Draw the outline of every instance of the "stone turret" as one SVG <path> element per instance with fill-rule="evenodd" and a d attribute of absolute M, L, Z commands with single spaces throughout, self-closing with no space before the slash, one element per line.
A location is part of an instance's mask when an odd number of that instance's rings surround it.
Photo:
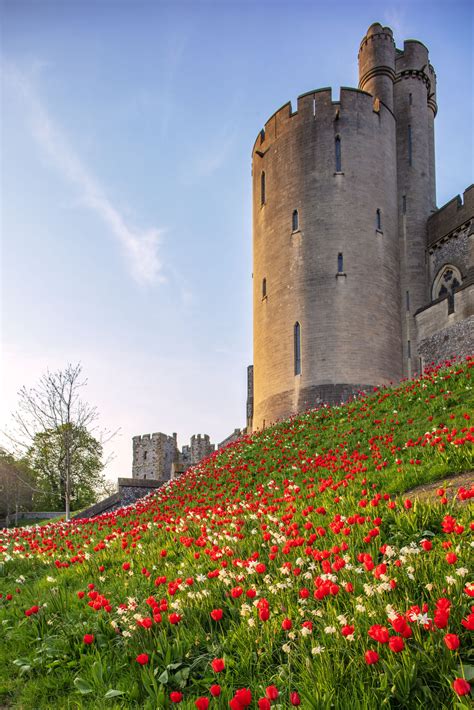
<path fill-rule="evenodd" d="M 403 374 L 409 377 L 420 369 L 414 313 L 429 300 L 429 288 L 426 264 L 427 220 L 436 208 L 434 146 L 434 118 L 437 110 L 436 99 L 436 81 L 433 67 L 429 64 L 428 49 L 418 40 L 406 40 L 403 50 L 396 50 L 396 78 L 394 88 L 394 109 L 397 125 L 397 157 L 401 303 L 402 323 Z"/>
<path fill-rule="evenodd" d="M 361 43 L 358 57 L 359 65 L 359 88 L 371 94 L 385 104 L 393 112 L 393 86 L 395 79 L 395 44 L 392 30 L 388 27 L 384 27 L 379 23 L 374 23 L 369 28 Z"/>

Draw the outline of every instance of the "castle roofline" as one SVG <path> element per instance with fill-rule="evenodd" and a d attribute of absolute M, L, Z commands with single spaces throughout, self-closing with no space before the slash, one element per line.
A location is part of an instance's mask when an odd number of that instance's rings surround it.
<path fill-rule="evenodd" d="M 251 155 L 254 155 L 258 147 L 264 143 L 269 125 L 278 118 L 284 121 L 289 120 L 299 115 L 301 111 L 307 108 L 308 101 L 320 97 L 326 108 L 328 105 L 333 108 L 343 106 L 345 95 L 356 94 L 367 97 L 372 103 L 375 97 L 370 93 L 356 87 L 341 86 L 339 90 L 339 99 L 333 99 L 333 94 L 332 87 L 324 87 L 308 91 L 297 96 L 297 109 L 293 111 L 292 102 L 288 101 L 279 107 L 267 120 L 264 126 L 259 132 L 253 145 Z M 383 101 L 379 100 L 379 104 L 393 116 L 393 112 Z M 316 116 L 321 114 L 321 109 L 316 109 Z M 326 94 L 326 101 L 324 101 L 324 94 Z"/>

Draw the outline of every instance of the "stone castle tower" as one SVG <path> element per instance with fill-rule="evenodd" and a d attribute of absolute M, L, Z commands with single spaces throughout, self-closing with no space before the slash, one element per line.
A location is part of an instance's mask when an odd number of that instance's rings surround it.
<path fill-rule="evenodd" d="M 375 22 L 368 30 L 359 49 L 359 89 L 342 88 L 337 101 L 328 87 L 299 95 L 295 113 L 289 102 L 273 114 L 257 137 L 252 154 L 253 196 L 253 263 L 254 361 L 250 374 L 247 423 L 254 428 L 265 427 L 274 421 L 325 402 L 336 403 L 375 385 L 389 384 L 420 371 L 424 360 L 471 351 L 474 345 L 473 234 L 474 189 L 466 190 L 464 202 L 458 196 L 454 210 L 449 204 L 437 212 L 435 190 L 434 123 L 436 112 L 436 77 L 425 46 L 417 40 L 406 40 L 402 51 L 395 46 L 392 30 Z"/>

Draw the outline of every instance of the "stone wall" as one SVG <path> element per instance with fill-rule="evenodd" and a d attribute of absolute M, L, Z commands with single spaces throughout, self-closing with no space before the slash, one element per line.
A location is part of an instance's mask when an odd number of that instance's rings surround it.
<path fill-rule="evenodd" d="M 467 284 L 454 293 L 454 309 L 450 308 L 450 299 L 446 297 L 439 299 L 420 311 L 415 315 L 419 340 L 418 348 L 423 367 L 433 363 L 438 363 L 456 356 L 463 357 L 474 354 L 474 284 Z"/>
<path fill-rule="evenodd" d="M 474 185 L 470 185 L 463 193 L 463 199 L 459 194 L 428 218 L 428 246 L 430 247 L 436 242 L 446 236 L 450 235 L 453 231 L 472 219 L 474 215 Z"/>
<path fill-rule="evenodd" d="M 97 503 L 76 515 L 72 519 L 87 519 L 113 511 L 131 504 L 153 492 L 162 486 L 164 481 L 159 481 L 146 479 L 122 478 L 118 478 L 117 492 L 105 499 Z"/>
<path fill-rule="evenodd" d="M 429 281 L 431 289 L 436 277 L 442 267 L 447 264 L 453 265 L 459 269 L 463 278 L 465 278 L 469 270 L 474 267 L 474 260 L 473 256 L 474 246 L 474 214 L 473 220 L 464 226 L 455 231 L 445 238 L 439 240 L 431 245 L 428 252 L 429 256 Z"/>
<path fill-rule="evenodd" d="M 223 440 L 217 445 L 218 450 L 224 447 L 240 438 L 245 432 L 244 430 L 237 428 L 236 427 L 232 433 Z"/>

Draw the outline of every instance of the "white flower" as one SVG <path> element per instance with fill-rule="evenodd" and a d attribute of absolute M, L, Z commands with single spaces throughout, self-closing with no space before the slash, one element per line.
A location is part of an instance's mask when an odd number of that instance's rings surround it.
<path fill-rule="evenodd" d="M 284 644 L 282 647 L 282 649 L 285 653 L 289 654 L 291 650 L 291 648 L 289 644 Z"/>
<path fill-rule="evenodd" d="M 319 645 L 312 648 L 312 654 L 314 655 L 318 655 L 322 654 L 325 649 L 325 648 Z"/>
<path fill-rule="evenodd" d="M 357 603 L 356 608 L 357 611 L 362 613 L 366 611 L 366 607 L 362 604 L 358 604 Z"/>
<path fill-rule="evenodd" d="M 456 573 L 457 575 L 462 577 L 466 576 L 469 572 L 469 570 L 461 567 L 461 568 L 456 569 Z"/>
<path fill-rule="evenodd" d="M 251 618 L 248 619 L 248 624 L 250 627 L 254 627 L 255 625 L 255 619 L 251 617 Z"/>
<path fill-rule="evenodd" d="M 336 628 L 333 626 L 328 626 L 324 628 L 324 633 L 328 634 L 332 634 L 336 633 Z"/>
<path fill-rule="evenodd" d="M 445 577 L 446 581 L 449 584 L 447 585 L 452 585 L 456 583 L 456 579 L 453 577 L 448 575 L 448 576 Z"/>
<path fill-rule="evenodd" d="M 302 627 L 301 632 L 302 636 L 306 636 L 311 635 L 312 631 L 311 629 L 306 627 Z"/>

